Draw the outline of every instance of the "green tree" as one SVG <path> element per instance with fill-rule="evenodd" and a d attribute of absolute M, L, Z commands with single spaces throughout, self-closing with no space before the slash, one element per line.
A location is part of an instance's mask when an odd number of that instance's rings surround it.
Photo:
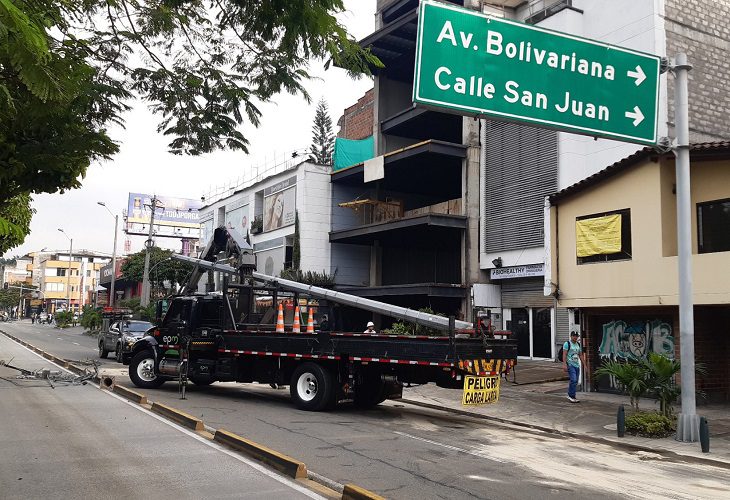
<path fill-rule="evenodd" d="M 81 326 L 90 332 L 97 331 L 100 329 L 102 322 L 102 316 L 98 309 L 90 305 L 85 305 L 83 308 L 80 323 Z"/>
<path fill-rule="evenodd" d="M 169 149 L 172 153 L 197 155 L 224 148 L 248 151 L 248 141 L 240 130 L 248 123 L 258 126 L 261 116 L 260 106 L 282 90 L 309 99 L 303 83 L 309 78 L 308 65 L 312 60 L 325 60 L 348 69 L 353 74 L 370 74 L 370 67 L 383 65 L 368 49 L 360 48 L 334 16 L 344 9 L 342 0 L 263 0 L 254 2 L 235 0 L 53 0 L 38 2 L 23 0 L 0 0 L 0 209 L 14 196 L 77 189 L 91 162 L 111 158 L 119 149 L 105 131 L 112 124 L 122 124 L 122 116 L 132 95 L 143 99 L 160 118 L 158 131 L 170 137 Z M 21 231 L 1 215 L 0 236 Z"/>
<path fill-rule="evenodd" d="M 624 361 L 609 360 L 602 363 L 604 364 L 595 371 L 598 376 L 604 375 L 613 377 L 623 392 L 627 393 L 630 397 L 630 405 L 638 412 L 640 400 L 646 393 L 648 389 L 647 373 L 644 365 L 633 361 Z"/>
<path fill-rule="evenodd" d="M 331 165 L 332 161 L 334 145 L 334 135 L 332 129 L 332 121 L 329 115 L 328 107 L 325 100 L 321 99 L 317 105 L 314 121 L 312 128 L 312 143 L 310 147 L 310 160 L 322 165 Z"/>
<path fill-rule="evenodd" d="M 8 309 L 16 306 L 19 304 L 20 296 L 19 290 L 12 288 L 6 289 L 0 289 L 0 308 L 4 309 Z"/>
<path fill-rule="evenodd" d="M 54 315 L 54 320 L 58 328 L 66 328 L 72 323 L 73 319 L 73 312 L 69 311 L 57 311 Z"/>
<path fill-rule="evenodd" d="M 22 244 L 26 235 L 30 232 L 29 228 L 32 217 L 36 210 L 30 207 L 31 197 L 27 194 L 20 194 L 8 199 L 6 202 L 0 202 L 0 255 L 13 248 Z"/>
<path fill-rule="evenodd" d="M 151 250 L 150 261 L 150 271 L 149 276 L 152 289 L 158 292 L 169 293 L 175 290 L 176 285 L 182 284 L 193 269 L 193 265 L 183 262 L 171 259 L 172 251 L 159 248 L 154 246 Z M 129 256 L 127 260 L 121 267 L 121 271 L 125 279 L 142 282 L 143 278 L 145 255 L 145 249 Z M 169 282 L 171 287 L 165 288 L 165 282 Z"/>
<path fill-rule="evenodd" d="M 300 230 L 299 220 L 298 215 L 298 211 L 295 211 L 295 223 L 294 238 L 292 252 L 292 263 L 293 269 L 297 270 L 300 269 L 301 255 Z"/>

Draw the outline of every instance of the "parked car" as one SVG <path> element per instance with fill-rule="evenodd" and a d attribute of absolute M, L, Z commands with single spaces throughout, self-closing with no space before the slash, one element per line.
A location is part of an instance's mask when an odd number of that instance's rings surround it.
<path fill-rule="evenodd" d="M 100 358 L 106 358 L 109 352 L 114 352 L 116 360 L 126 365 L 129 361 L 132 347 L 137 340 L 145 335 L 146 332 L 155 326 L 148 321 L 128 320 L 121 320 L 111 324 L 108 330 L 101 332 L 99 336 L 99 354 Z"/>

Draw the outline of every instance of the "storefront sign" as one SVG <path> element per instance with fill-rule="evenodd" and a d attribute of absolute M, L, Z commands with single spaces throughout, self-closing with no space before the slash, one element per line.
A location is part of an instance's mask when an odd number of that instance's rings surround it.
<path fill-rule="evenodd" d="M 490 279 L 507 279 L 520 278 L 544 276 L 544 264 L 532 264 L 530 265 L 495 268 L 490 270 Z"/>

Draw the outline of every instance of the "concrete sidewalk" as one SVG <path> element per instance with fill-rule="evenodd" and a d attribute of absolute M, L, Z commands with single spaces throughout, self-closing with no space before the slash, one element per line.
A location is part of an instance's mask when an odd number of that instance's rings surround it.
<path fill-rule="evenodd" d="M 710 453 L 702 453 L 700 443 L 681 443 L 672 437 L 657 439 L 645 438 L 627 435 L 622 438 L 617 437 L 616 418 L 618 408 L 622 403 L 629 413 L 630 407 L 628 396 L 593 392 L 578 393 L 581 404 L 572 404 L 567 399 L 567 380 L 560 364 L 549 361 L 519 360 L 514 384 L 512 373 L 507 381 L 502 380 L 499 403 L 483 406 L 461 406 L 461 391 L 439 388 L 432 384 L 404 389 L 403 398 L 406 402 L 462 413 L 466 415 L 509 423 L 591 441 L 600 441 L 623 447 L 693 462 L 701 462 L 730 469 L 730 404 L 697 406 L 697 415 L 707 417 L 710 433 Z M 639 403 L 642 410 L 658 410 L 658 403 L 650 399 L 644 399 Z"/>

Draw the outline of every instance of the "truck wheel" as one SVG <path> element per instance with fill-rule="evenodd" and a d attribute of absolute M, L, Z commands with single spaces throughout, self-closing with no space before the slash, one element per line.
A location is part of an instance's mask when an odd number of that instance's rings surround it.
<path fill-rule="evenodd" d="M 157 388 L 163 384 L 165 380 L 156 374 L 154 369 L 155 361 L 153 354 L 147 350 L 142 350 L 132 357 L 129 367 L 129 376 L 134 385 L 141 388 Z"/>
<path fill-rule="evenodd" d="M 307 362 L 297 367 L 292 375 L 290 386 L 290 390 L 291 398 L 299 409 L 310 411 L 320 411 L 330 406 L 334 397 L 334 387 L 332 374 L 323 367 L 315 363 Z"/>
<path fill-rule="evenodd" d="M 104 348 L 104 344 L 102 339 L 99 343 L 98 347 L 99 357 L 103 359 L 106 359 L 108 355 L 109 351 Z"/>

